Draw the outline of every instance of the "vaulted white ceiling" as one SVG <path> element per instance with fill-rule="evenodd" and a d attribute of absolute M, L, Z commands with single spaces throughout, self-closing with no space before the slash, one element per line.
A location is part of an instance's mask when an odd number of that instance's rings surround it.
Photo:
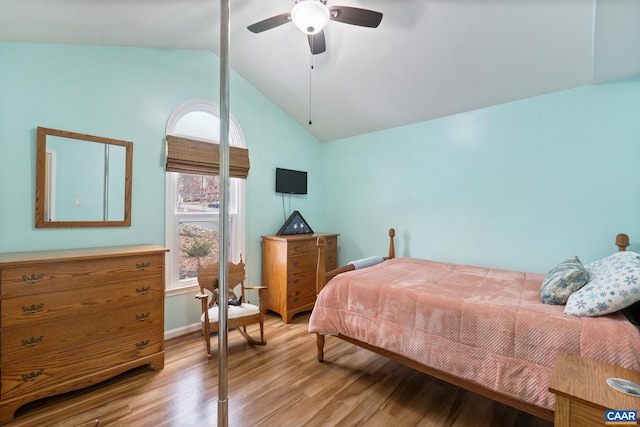
<path fill-rule="evenodd" d="M 325 29 L 327 52 L 311 57 L 306 36 L 291 23 L 255 35 L 245 27 L 265 18 L 290 11 L 294 4 L 293 0 L 231 0 L 231 46 L 230 61 L 232 68 L 323 142 L 418 122 L 515 100 L 580 86 L 640 75 L 640 0 L 328 0 L 328 4 L 379 10 L 384 16 L 379 28 L 373 29 L 332 22 Z M 219 0 L 0 0 L 0 41 L 9 41 L 213 50 L 219 54 Z"/>

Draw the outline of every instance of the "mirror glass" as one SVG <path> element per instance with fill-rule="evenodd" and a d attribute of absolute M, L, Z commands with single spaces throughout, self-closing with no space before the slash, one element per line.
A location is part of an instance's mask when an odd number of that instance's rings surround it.
<path fill-rule="evenodd" d="M 131 180 L 132 146 L 131 142 L 38 127 L 36 183 L 36 227 L 82 227 L 129 226 L 131 219 Z"/>

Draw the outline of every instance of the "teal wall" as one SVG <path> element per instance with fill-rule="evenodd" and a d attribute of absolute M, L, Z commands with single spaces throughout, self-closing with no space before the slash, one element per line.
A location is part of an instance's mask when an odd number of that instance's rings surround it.
<path fill-rule="evenodd" d="M 150 243 L 164 245 L 165 175 L 163 167 L 165 148 L 165 126 L 172 111 L 186 100 L 204 98 L 219 102 L 219 60 L 212 52 L 200 51 L 77 46 L 38 44 L 0 43 L 0 253 L 8 252 Z M 133 142 L 133 190 L 131 227 L 74 229 L 34 229 L 35 193 L 35 164 L 36 130 L 38 126 L 71 131 Z M 247 185 L 248 231 L 247 263 L 249 280 L 254 284 L 260 281 L 261 262 L 260 235 L 275 233 L 283 222 L 282 200 L 274 191 L 275 167 L 280 166 L 309 171 L 309 195 L 293 197 L 290 208 L 300 210 L 311 225 L 322 230 L 321 203 L 321 143 L 239 76 L 231 73 L 231 113 L 242 128 L 250 154 L 251 168 Z M 190 293 L 166 299 L 166 330 L 197 322 L 200 310 Z"/>
<path fill-rule="evenodd" d="M 322 144 L 238 75 L 231 73 L 231 112 L 243 131 L 250 153 L 251 169 L 247 183 L 249 282 L 260 282 L 260 235 L 275 233 L 284 221 L 282 197 L 274 192 L 275 166 L 309 171 L 309 195 L 285 198 L 286 210 L 298 210 L 316 231 L 339 232 L 339 262 L 386 252 L 386 229 L 395 226 L 398 255 L 542 272 L 574 253 L 587 262 L 614 251 L 613 238 L 619 231 L 630 234 L 635 251 L 640 248 L 640 79 L 583 87 L 385 131 Z M 205 98 L 218 103 L 218 58 L 211 52 L 176 50 L 0 43 L 0 252 L 149 243 L 164 245 L 164 131 L 170 113 L 188 99 Z M 35 129 L 39 126 L 134 141 L 132 227 L 100 229 L 34 229 Z M 166 330 L 171 330 L 196 322 L 200 312 L 191 294 L 166 298 Z"/>
<path fill-rule="evenodd" d="M 577 255 L 586 263 L 615 250 L 615 234 L 622 232 L 629 234 L 637 251 L 640 242 L 640 80 L 636 79 L 578 88 L 412 125 L 323 144 L 325 199 L 324 218 L 333 231 L 341 233 L 339 257 L 342 263 L 362 257 L 386 253 L 388 227 L 396 228 L 397 255 L 539 272 L 545 272 L 568 256 Z"/>

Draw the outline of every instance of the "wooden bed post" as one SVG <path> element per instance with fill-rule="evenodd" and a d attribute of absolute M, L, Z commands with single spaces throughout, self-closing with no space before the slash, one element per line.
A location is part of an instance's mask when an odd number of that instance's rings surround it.
<path fill-rule="evenodd" d="M 325 342 L 325 336 L 322 334 L 316 334 L 317 354 L 317 359 L 320 363 L 324 361 L 324 352 L 323 350 Z"/>
<path fill-rule="evenodd" d="M 618 246 L 618 251 L 626 251 L 626 249 L 629 245 L 629 239 L 628 235 L 621 233 L 616 236 L 616 246 Z"/>
<path fill-rule="evenodd" d="M 316 274 L 316 292 L 318 295 L 326 283 L 325 264 L 324 248 L 326 243 L 324 237 L 321 236 L 317 238 L 317 244 L 318 252 Z M 317 354 L 317 358 L 318 362 L 323 362 L 324 357 L 324 353 L 323 351 L 325 339 L 324 335 L 320 334 L 316 334 Z"/>
<path fill-rule="evenodd" d="M 318 257 L 317 255 L 316 281 L 316 294 L 319 294 L 322 289 L 326 283 L 326 275 L 324 250 L 325 244 L 325 239 L 322 235 L 317 238 Z"/>
<path fill-rule="evenodd" d="M 389 248 L 388 257 L 385 259 L 391 259 L 395 258 L 395 248 L 394 244 L 395 230 L 394 228 L 390 228 L 389 231 L 389 239 L 390 237 Z"/>

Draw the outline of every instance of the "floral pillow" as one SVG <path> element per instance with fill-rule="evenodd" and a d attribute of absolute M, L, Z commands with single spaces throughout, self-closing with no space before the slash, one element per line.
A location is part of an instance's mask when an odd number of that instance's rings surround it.
<path fill-rule="evenodd" d="M 583 265 L 577 256 L 573 256 L 556 266 L 548 272 L 541 286 L 540 292 L 542 301 L 547 304 L 554 304 L 558 305 L 566 303 L 569 295 L 579 289 L 587 283 L 588 279 L 588 273 Z"/>
<path fill-rule="evenodd" d="M 586 265 L 585 267 L 591 279 L 586 285 L 569 296 L 564 313 L 569 315 L 594 317 L 615 312 L 627 307 L 640 300 L 640 255 L 633 252 L 618 252 L 605 258 Z"/>

